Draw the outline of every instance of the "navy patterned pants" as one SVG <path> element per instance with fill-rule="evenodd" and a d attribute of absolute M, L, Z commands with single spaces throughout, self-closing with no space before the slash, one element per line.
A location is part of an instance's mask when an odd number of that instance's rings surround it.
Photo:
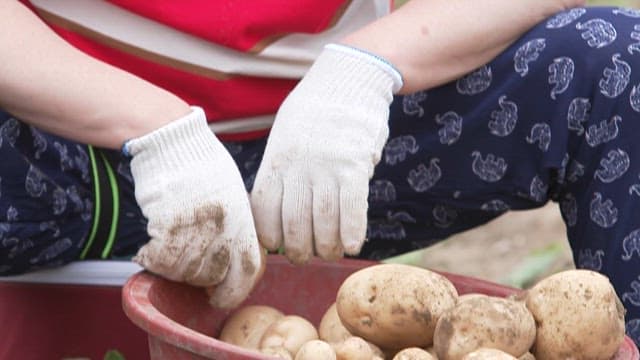
<path fill-rule="evenodd" d="M 640 133 L 640 11 L 626 8 L 578 8 L 559 14 L 538 25 L 491 62 L 460 79 L 440 87 L 393 99 L 390 121 L 390 137 L 370 184 L 368 238 L 361 257 L 378 259 L 428 246 L 453 234 L 481 225 L 509 210 L 537 208 L 551 201 L 559 203 L 577 267 L 596 270 L 609 276 L 627 309 L 627 333 L 640 344 L 640 142 L 637 138 Z M 0 274 L 20 273 L 40 267 L 57 265 L 87 256 L 95 217 L 95 159 L 103 161 L 112 171 L 112 182 L 118 186 L 118 212 L 113 214 L 107 250 L 93 253 L 99 257 L 128 256 L 146 241 L 145 222 L 133 198 L 133 186 L 126 159 L 111 151 L 89 148 L 38 131 L 4 113 L 0 123 Z M 262 156 L 266 139 L 228 145 L 250 190 Z"/>

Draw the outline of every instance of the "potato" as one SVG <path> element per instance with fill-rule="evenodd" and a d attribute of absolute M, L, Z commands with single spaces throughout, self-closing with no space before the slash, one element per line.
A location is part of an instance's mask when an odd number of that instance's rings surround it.
<path fill-rule="evenodd" d="M 483 297 L 487 296 L 486 294 L 474 293 L 465 293 L 467 294 L 460 295 L 458 298 L 458 303 L 466 300 L 479 297 Z"/>
<path fill-rule="evenodd" d="M 518 357 L 518 360 L 536 360 L 535 356 L 532 353 L 528 352 Z"/>
<path fill-rule="evenodd" d="M 372 343 L 365 340 L 370 347 L 375 357 L 385 358 L 386 356 L 385 352 L 379 347 L 376 345 Z"/>
<path fill-rule="evenodd" d="M 497 349 L 487 348 L 481 348 L 477 350 L 467 354 L 461 358 L 464 360 L 517 360 L 517 358 L 507 353 Z"/>
<path fill-rule="evenodd" d="M 431 354 L 434 358 L 437 358 L 437 354 L 433 345 L 424 349 Z"/>
<path fill-rule="evenodd" d="M 278 319 L 269 326 L 263 335 L 260 342 L 259 347 L 261 349 L 282 347 L 286 349 L 294 358 L 298 351 L 303 344 L 309 341 L 318 339 L 318 334 L 316 329 L 309 321 L 302 317 L 295 315 L 287 315 Z"/>
<path fill-rule="evenodd" d="M 458 295 L 454 286 L 447 278 L 429 270 L 413 266 L 397 264 L 379 264 L 362 269 L 350 275 L 342 284 L 338 291 L 336 303 L 338 313 L 342 323 L 349 332 L 375 344 L 384 349 L 401 349 L 409 347 L 425 347 L 431 344 L 436 323 L 441 314 L 456 304 Z"/>
<path fill-rule="evenodd" d="M 270 325 L 278 319 L 284 317 L 283 313 L 273 307 L 261 305 L 251 305 L 240 308 L 236 311 L 226 320 L 219 337 L 220 340 L 229 343 L 248 349 L 258 349 L 260 341 L 264 333 Z"/>
<path fill-rule="evenodd" d="M 294 359 L 287 349 L 286 349 L 282 347 L 271 347 L 269 348 L 265 348 L 260 350 L 261 355 L 262 354 L 281 359 L 290 360 L 294 360 Z"/>
<path fill-rule="evenodd" d="M 537 336 L 531 352 L 540 360 L 559 359 L 603 360 L 612 358 L 625 338 L 624 308 L 607 277 L 596 272 L 588 270 L 566 270 L 547 277 L 541 280 L 526 293 L 526 304 L 536 320 L 537 328 Z"/>
<path fill-rule="evenodd" d="M 340 342 L 345 340 L 353 335 L 345 328 L 340 319 L 337 312 L 336 303 L 333 303 L 324 314 L 318 326 L 319 338 L 324 341 L 331 343 Z"/>
<path fill-rule="evenodd" d="M 337 360 L 370 360 L 376 355 L 373 350 L 370 346 L 368 342 L 361 338 L 352 336 L 348 338 L 341 342 L 331 344 L 337 356 Z"/>
<path fill-rule="evenodd" d="M 336 360 L 337 358 L 336 354 L 331 345 L 324 341 L 318 340 L 312 340 L 305 343 L 298 351 L 295 357 L 295 360 Z"/>
<path fill-rule="evenodd" d="M 478 296 L 461 302 L 441 316 L 436 327 L 434 337 L 434 344 L 437 355 L 440 360 L 457 360 L 462 359 L 464 355 L 483 347 L 489 347 L 501 350 L 515 356 L 520 356 L 529 350 L 535 339 L 535 324 L 533 316 L 528 310 L 523 302 L 503 298 L 488 296 Z"/>
<path fill-rule="evenodd" d="M 337 313 L 335 302 L 325 313 L 319 325 L 319 335 L 320 339 L 331 344 L 337 344 L 342 343 L 351 338 L 354 337 L 342 324 Z M 358 337 L 358 338 L 367 343 L 374 355 L 384 359 L 386 354 L 376 345 L 363 339 Z M 347 342 L 347 348 L 351 348 L 355 346 L 359 345 L 359 340 L 354 341 L 353 339 Z"/>
<path fill-rule="evenodd" d="M 434 356 L 427 351 L 420 348 L 413 347 L 407 348 L 402 350 L 396 354 L 393 358 L 393 360 L 437 360 Z"/>

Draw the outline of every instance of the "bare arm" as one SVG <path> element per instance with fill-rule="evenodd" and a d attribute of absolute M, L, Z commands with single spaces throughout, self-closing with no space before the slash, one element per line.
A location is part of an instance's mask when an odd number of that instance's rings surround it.
<path fill-rule="evenodd" d="M 343 39 L 342 43 L 366 50 L 381 56 L 396 66 L 403 76 L 404 83 L 401 93 L 407 93 L 436 86 L 459 77 L 489 61 L 508 46 L 532 26 L 557 12 L 572 7 L 584 5 L 584 0 L 412 0 L 393 13 L 372 23 Z"/>
<path fill-rule="evenodd" d="M 125 140 L 143 135 L 190 112 L 189 106 L 177 97 L 139 78 L 89 57 L 66 43 L 54 33 L 29 10 L 17 1 L 0 1 L 0 10 L 3 20 L 0 25 L 0 106 L 25 121 L 49 132 L 81 142 L 111 148 L 119 148 Z"/>

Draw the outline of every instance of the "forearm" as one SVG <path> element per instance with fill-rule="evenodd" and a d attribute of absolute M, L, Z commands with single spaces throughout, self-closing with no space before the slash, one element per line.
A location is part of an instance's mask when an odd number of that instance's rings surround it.
<path fill-rule="evenodd" d="M 189 106 L 177 97 L 139 78 L 89 57 L 69 45 L 55 34 L 33 14 L 17 1 L 2 1 L 0 5 L 3 20 L 0 25 L 0 106 L 26 122 L 49 132 L 77 141 L 110 148 L 119 148 L 125 140 L 143 135 L 190 112 Z"/>
<path fill-rule="evenodd" d="M 347 36 L 342 43 L 375 53 L 390 61 L 403 75 L 404 85 L 400 93 L 407 93 L 440 85 L 463 75 L 489 61 L 531 27 L 553 14 L 566 8 L 583 4 L 584 0 L 412 0 L 393 13 Z"/>

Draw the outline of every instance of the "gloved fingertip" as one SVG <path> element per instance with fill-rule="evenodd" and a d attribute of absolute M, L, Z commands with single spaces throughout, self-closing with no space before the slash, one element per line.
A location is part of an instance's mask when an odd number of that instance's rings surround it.
<path fill-rule="evenodd" d="M 228 282 L 224 282 L 214 286 L 205 287 L 208 297 L 208 302 L 212 307 L 222 309 L 232 309 L 238 307 L 245 299 L 248 295 L 250 291 L 256 284 L 254 281 L 248 288 L 248 284 L 236 284 L 232 287 Z"/>
<path fill-rule="evenodd" d="M 297 265 L 301 266 L 307 264 L 313 258 L 312 254 L 304 252 L 286 252 L 285 255 L 291 264 L 292 263 L 293 265 Z"/>
<path fill-rule="evenodd" d="M 131 258 L 132 262 L 136 263 L 141 266 L 144 267 L 144 256 L 138 253 L 139 254 L 137 254 Z"/>
<path fill-rule="evenodd" d="M 260 245 L 260 261 L 257 273 L 255 280 L 255 283 L 259 282 L 260 280 L 263 276 L 266 269 L 267 255 L 268 251 Z"/>
<path fill-rule="evenodd" d="M 345 254 L 352 256 L 355 256 L 359 254 L 364 244 L 365 238 L 358 240 L 344 240 L 343 243 L 344 250 Z"/>
<path fill-rule="evenodd" d="M 331 242 L 327 242 L 323 243 L 319 242 L 316 237 L 315 250 L 317 255 L 322 259 L 328 261 L 334 261 L 338 260 L 344 256 L 344 249 L 342 245 L 338 240 Z"/>
<path fill-rule="evenodd" d="M 281 241 L 275 241 L 266 237 L 258 235 L 258 238 L 261 245 L 263 247 L 267 250 L 271 252 L 275 252 L 279 250 L 281 246 Z"/>
<path fill-rule="evenodd" d="M 319 256 L 322 260 L 330 262 L 334 262 L 338 261 L 343 258 L 344 254 L 343 252 L 339 253 L 329 253 L 321 255 L 319 255 Z"/>
<path fill-rule="evenodd" d="M 222 309 L 233 309 L 241 305 L 257 284 L 262 276 L 262 272 L 259 270 L 254 278 L 246 279 L 241 283 L 232 284 L 226 281 L 216 286 L 212 286 L 205 288 L 206 291 L 209 298 L 208 302 L 212 307 Z"/>
<path fill-rule="evenodd" d="M 171 278 L 167 275 L 165 271 L 163 271 L 164 267 L 160 264 L 152 261 L 147 246 L 143 246 L 136 254 L 131 260 L 139 265 L 148 271 L 166 278 Z"/>
<path fill-rule="evenodd" d="M 279 207 L 266 208 L 265 201 L 255 201 L 252 193 L 251 207 L 257 238 L 261 245 L 271 251 L 277 250 L 281 243 L 282 236 L 278 233 L 281 227 L 280 216 L 280 211 Z"/>
<path fill-rule="evenodd" d="M 240 305 L 251 293 L 262 277 L 266 267 L 266 251 L 256 243 L 248 248 L 233 252 L 232 256 L 233 260 L 231 264 L 224 280 L 216 286 L 207 288 L 207 293 L 209 296 L 209 304 L 214 307 L 222 309 L 232 309 Z M 255 242 L 255 235 L 251 237 Z"/>

